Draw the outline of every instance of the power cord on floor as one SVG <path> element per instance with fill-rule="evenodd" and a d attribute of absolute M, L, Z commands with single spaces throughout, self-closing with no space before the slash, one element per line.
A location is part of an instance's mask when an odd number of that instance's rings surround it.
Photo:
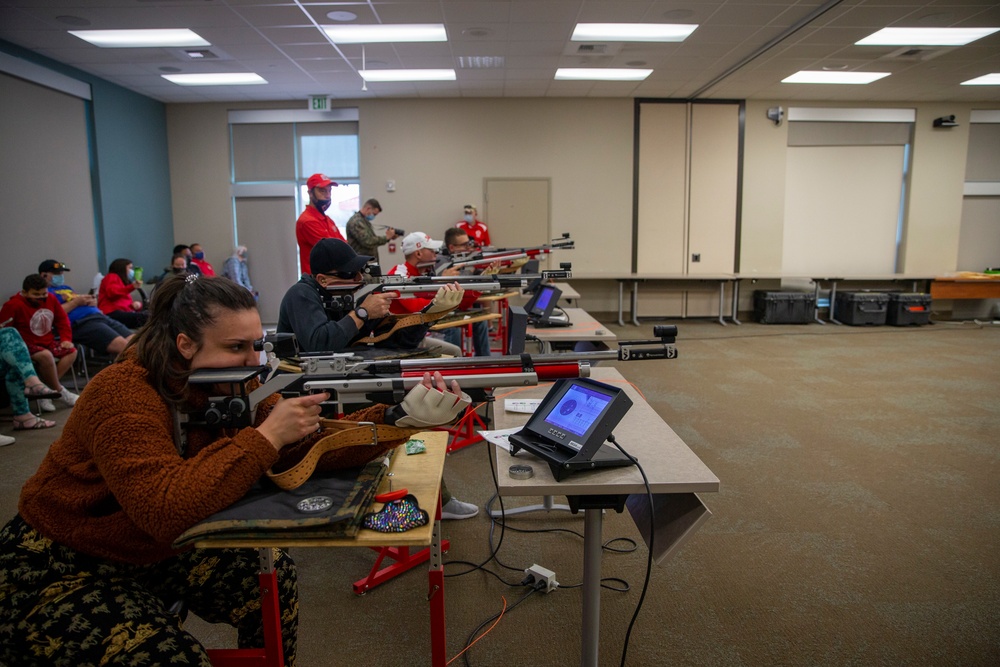
<path fill-rule="evenodd" d="M 646 571 L 640 597 L 628 627 L 623 644 L 620 666 L 624 667 L 631 633 L 643 604 L 651 574 L 655 533 L 655 514 L 654 501 L 648 479 L 638 460 L 625 451 L 612 434 L 608 436 L 608 440 L 625 456 L 635 464 L 642 476 L 648 499 L 650 515 L 649 520 L 649 539 Z"/>

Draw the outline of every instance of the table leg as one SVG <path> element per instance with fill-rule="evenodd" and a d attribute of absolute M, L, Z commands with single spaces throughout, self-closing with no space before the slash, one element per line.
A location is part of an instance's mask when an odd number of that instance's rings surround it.
<path fill-rule="evenodd" d="M 428 595 L 431 629 L 432 667 L 443 667 L 447 664 L 444 589 L 444 574 L 440 528 L 441 503 L 439 493 L 430 549 L 430 559 L 428 573 Z"/>
<path fill-rule="evenodd" d="M 281 632 L 277 577 L 274 567 L 273 552 L 271 547 L 263 547 L 258 550 L 260 563 L 259 582 L 261 597 L 261 611 L 263 619 L 264 649 L 211 649 L 207 651 L 213 667 L 284 667 Z"/>
<path fill-rule="evenodd" d="M 601 567 L 602 551 L 602 530 L 603 514 L 601 509 L 585 509 L 583 589 L 581 663 L 582 667 L 597 667 L 599 662 Z"/>
<path fill-rule="evenodd" d="M 724 319 L 724 301 L 725 281 L 720 280 L 719 287 L 720 287 L 719 300 L 719 311 L 718 320 L 721 325 L 728 326 Z"/>
<path fill-rule="evenodd" d="M 731 315 L 732 321 L 737 325 L 741 325 L 741 321 L 738 318 L 738 307 L 739 303 L 740 279 L 736 278 L 733 282 L 732 310 Z"/>
<path fill-rule="evenodd" d="M 825 325 L 826 323 L 819 316 L 819 300 L 821 288 L 821 284 L 819 279 L 813 279 L 815 285 L 814 300 L 815 305 L 814 308 L 814 320 L 819 323 Z"/>
<path fill-rule="evenodd" d="M 623 291 L 624 281 L 619 279 L 618 294 L 618 324 L 623 327 L 625 326 L 623 319 Z"/>
<path fill-rule="evenodd" d="M 638 287 L 639 281 L 635 279 L 632 283 L 631 305 L 632 315 L 632 321 L 635 326 L 640 326 L 637 312 L 638 294 Z"/>
<path fill-rule="evenodd" d="M 830 302 L 829 311 L 829 317 L 830 321 L 836 324 L 841 325 L 842 323 L 837 320 L 835 316 L 835 304 L 837 283 L 836 279 L 831 282 Z"/>

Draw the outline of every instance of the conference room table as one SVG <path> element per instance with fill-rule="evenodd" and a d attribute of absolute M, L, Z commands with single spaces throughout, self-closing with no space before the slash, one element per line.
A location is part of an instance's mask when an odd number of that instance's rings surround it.
<path fill-rule="evenodd" d="M 599 348 L 608 349 L 608 343 L 614 343 L 617 339 L 616 335 L 582 308 L 567 307 L 563 309 L 572 325 L 568 326 L 545 327 L 529 325 L 526 330 L 527 336 L 533 336 L 539 340 L 542 345 L 542 353 L 549 353 L 558 348 L 572 348 L 576 343 L 583 342 L 593 343 Z"/>
<path fill-rule="evenodd" d="M 641 395 L 614 367 L 598 367 L 591 370 L 591 378 L 623 389 L 634 404 L 614 430 L 614 437 L 627 452 L 638 460 L 648 479 L 657 525 L 651 532 L 649 525 L 651 508 L 642 475 L 636 467 L 611 468 L 575 473 L 558 482 L 545 462 L 523 449 L 515 456 L 498 446 L 495 464 L 500 496 L 505 499 L 527 496 L 566 496 L 572 508 L 584 512 L 583 581 L 583 615 L 581 633 L 581 666 L 595 667 L 599 664 L 601 567 L 603 511 L 627 507 L 648 546 L 653 535 L 653 557 L 658 564 L 681 547 L 710 515 L 697 494 L 719 491 L 719 479 L 644 400 Z M 523 426 L 529 414 L 501 410 L 499 404 L 495 420 L 497 430 Z M 541 385 L 517 391 L 513 396 L 519 399 L 542 399 L 550 387 Z M 529 464 L 534 474 L 528 479 L 513 479 L 508 470 L 514 464 Z"/>

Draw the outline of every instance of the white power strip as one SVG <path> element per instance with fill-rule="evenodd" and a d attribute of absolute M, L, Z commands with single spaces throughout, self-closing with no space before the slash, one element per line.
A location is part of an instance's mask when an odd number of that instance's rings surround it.
<path fill-rule="evenodd" d="M 541 401 L 541 399 L 515 399 L 507 398 L 505 401 L 505 411 L 509 412 L 524 413 L 530 414 L 534 413 Z"/>

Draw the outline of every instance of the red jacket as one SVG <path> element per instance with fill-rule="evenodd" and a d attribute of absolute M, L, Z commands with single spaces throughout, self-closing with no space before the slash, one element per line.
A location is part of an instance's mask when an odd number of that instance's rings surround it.
<path fill-rule="evenodd" d="M 310 203 L 299 217 L 296 223 L 296 238 L 299 246 L 300 256 L 300 264 L 302 273 L 312 275 L 309 259 L 310 252 L 319 240 L 326 238 L 334 238 L 346 241 L 330 217 L 326 215 Z"/>
<path fill-rule="evenodd" d="M 19 291 L 7 301 L 0 310 L 0 323 L 12 319 L 11 326 L 17 329 L 26 344 L 47 347 L 54 345 L 56 332 L 61 341 L 72 341 L 72 330 L 68 316 L 57 298 L 49 292 L 44 305 L 38 306 L 29 303 Z"/>
<path fill-rule="evenodd" d="M 215 276 L 216 274 L 211 264 L 206 260 L 202 259 L 192 258 L 191 262 L 199 267 L 205 276 Z"/>
<path fill-rule="evenodd" d="M 487 226 L 476 218 L 473 223 L 469 223 L 464 220 L 457 222 L 455 226 L 460 229 L 466 232 L 470 239 L 474 241 L 481 246 L 490 246 L 490 238 Z"/>
<path fill-rule="evenodd" d="M 117 273 L 109 273 L 101 280 L 98 296 L 98 307 L 105 315 L 115 311 L 133 312 L 131 293 L 136 289 L 134 283 L 125 283 Z"/>

